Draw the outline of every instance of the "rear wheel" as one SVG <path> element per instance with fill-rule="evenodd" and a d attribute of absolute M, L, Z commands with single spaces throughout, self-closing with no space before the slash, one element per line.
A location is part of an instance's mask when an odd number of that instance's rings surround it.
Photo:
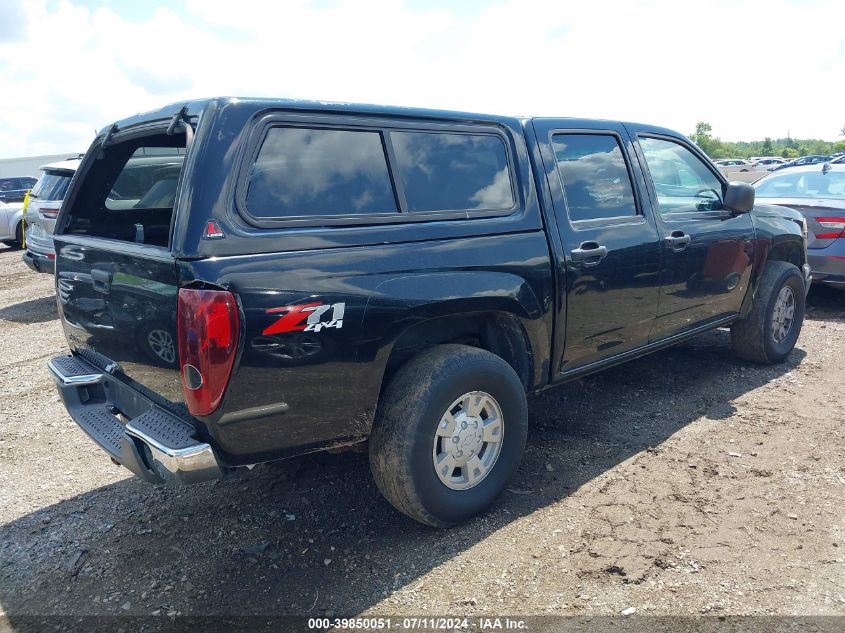
<path fill-rule="evenodd" d="M 770 364 L 783 361 L 793 349 L 800 333 L 804 315 L 805 283 L 797 267 L 787 262 L 769 261 L 764 272 L 755 296 L 753 308 L 747 318 L 735 322 L 731 328 L 732 343 L 736 354 L 744 359 L 763 364 Z"/>
<path fill-rule="evenodd" d="M 489 507 L 504 489 L 521 460 L 527 433 L 527 408 L 524 388 L 515 372 L 504 360 L 486 351 L 462 345 L 443 345 L 428 350 L 404 365 L 392 379 L 382 395 L 369 444 L 371 469 L 378 488 L 394 507 L 417 521 L 436 527 L 446 527 L 468 519 Z"/>

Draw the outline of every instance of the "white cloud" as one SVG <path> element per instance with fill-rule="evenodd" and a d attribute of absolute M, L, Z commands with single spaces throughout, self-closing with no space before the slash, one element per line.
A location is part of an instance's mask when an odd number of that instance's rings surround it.
<path fill-rule="evenodd" d="M 841 28 L 841 1 L 738 0 L 688 3 L 648 0 L 624 2 L 563 2 L 551 0 L 504 0 L 454 9 L 430 10 L 398 1 L 274 2 L 191 0 L 177 10 L 163 6 L 134 22 L 106 7 L 91 9 L 68 0 L 48 5 L 46 0 L 4 0 L 0 16 L 0 156 L 32 155 L 85 149 L 96 130 L 119 118 L 186 98 L 219 95 L 297 97 L 431 107 L 512 114 L 617 118 L 642 121 L 690 132 L 698 120 L 711 122 L 715 134 L 729 140 L 785 136 L 835 138 L 845 121 L 841 105 L 845 99 L 845 32 Z"/>

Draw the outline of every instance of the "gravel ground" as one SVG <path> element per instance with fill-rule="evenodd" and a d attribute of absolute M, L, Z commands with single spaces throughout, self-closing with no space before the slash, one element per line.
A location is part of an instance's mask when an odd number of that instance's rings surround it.
<path fill-rule="evenodd" d="M 518 477 L 489 514 L 453 530 L 439 531 L 420 526 L 396 513 L 375 491 L 363 453 L 325 454 L 254 469 L 220 482 L 181 489 L 147 485 L 111 463 L 65 413 L 46 370 L 46 359 L 67 350 L 52 298 L 52 277 L 28 272 L 16 251 L 0 248 L 0 388 L 0 610 L 10 622 L 25 614 L 123 615 L 230 614 L 542 614 L 607 615 L 635 607 L 637 614 L 760 614 L 845 615 L 845 442 L 843 438 L 845 367 L 845 292 L 814 289 L 799 345 L 783 365 L 762 368 L 733 359 L 727 331 L 712 332 L 693 341 L 551 391 L 530 401 L 529 447 Z"/>

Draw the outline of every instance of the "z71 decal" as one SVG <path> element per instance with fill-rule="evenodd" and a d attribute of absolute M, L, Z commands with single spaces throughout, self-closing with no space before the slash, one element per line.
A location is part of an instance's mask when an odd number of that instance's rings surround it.
<path fill-rule="evenodd" d="M 318 332 L 324 328 L 342 328 L 345 308 L 345 303 L 325 304 L 317 302 L 267 309 L 266 313 L 270 314 L 277 313 L 284 313 L 276 322 L 264 329 L 263 334 L 268 335 L 298 331 Z"/>

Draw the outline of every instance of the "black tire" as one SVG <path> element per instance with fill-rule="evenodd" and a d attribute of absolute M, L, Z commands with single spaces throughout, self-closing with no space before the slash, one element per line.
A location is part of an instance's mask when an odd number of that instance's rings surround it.
<path fill-rule="evenodd" d="M 381 396 L 369 444 L 370 467 L 378 489 L 394 507 L 415 520 L 434 527 L 447 527 L 466 520 L 488 508 L 503 491 L 522 459 L 527 433 L 527 407 L 524 387 L 513 369 L 501 358 L 487 351 L 463 345 L 441 345 L 426 351 L 406 363 L 391 380 Z M 491 395 L 501 410 L 503 421 L 502 441 L 497 458 L 480 482 L 468 489 L 454 490 L 443 483 L 435 471 L 433 453 L 436 431 L 448 407 L 463 395 L 478 391 Z"/>
<path fill-rule="evenodd" d="M 740 358 L 762 364 L 773 364 L 783 361 L 793 349 L 799 336 L 803 320 L 805 304 L 805 283 L 797 267 L 790 263 L 778 261 L 768 261 L 754 299 L 752 310 L 746 318 L 735 322 L 731 327 L 731 335 L 734 351 Z M 787 286 L 791 289 L 794 303 L 793 317 L 786 336 L 780 341 L 776 340 L 772 328 L 775 306 L 782 289 Z"/>
<path fill-rule="evenodd" d="M 23 239 L 22 222 L 19 222 L 16 228 L 15 233 L 15 240 L 3 240 L 2 243 L 7 246 L 14 248 L 21 248 L 23 244 Z"/>

